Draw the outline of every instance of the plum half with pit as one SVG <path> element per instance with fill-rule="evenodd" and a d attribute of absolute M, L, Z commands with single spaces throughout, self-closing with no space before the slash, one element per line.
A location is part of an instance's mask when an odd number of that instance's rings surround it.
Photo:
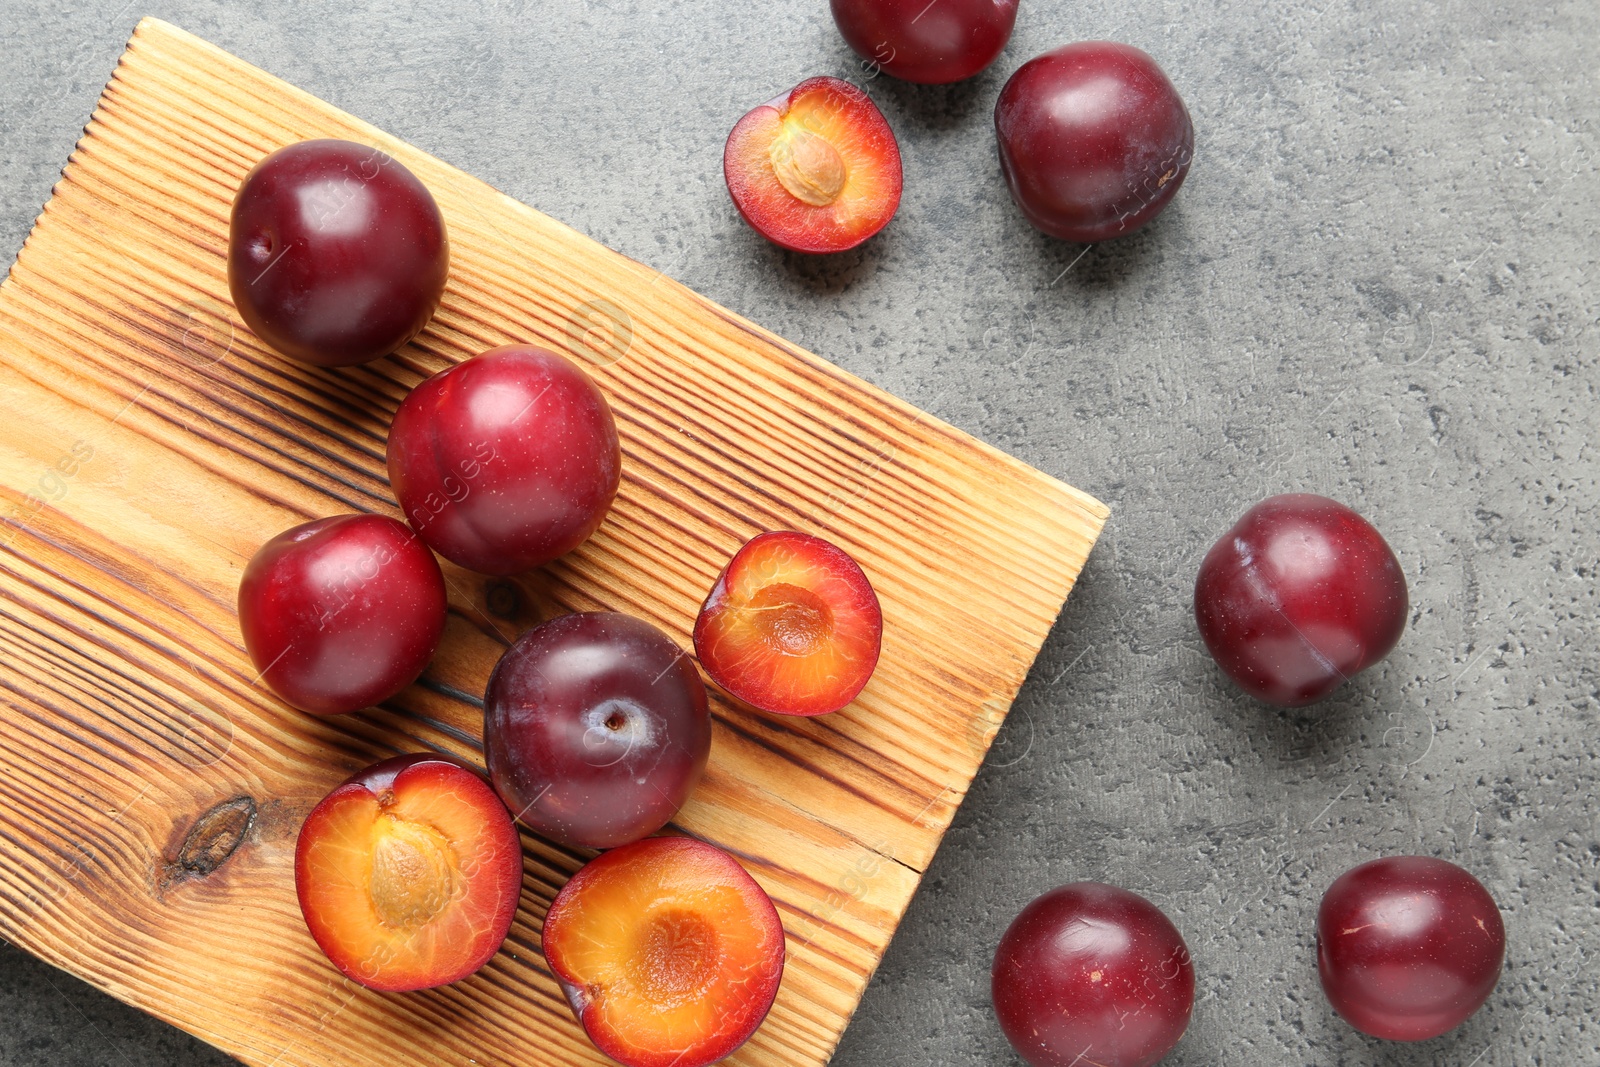
<path fill-rule="evenodd" d="M 1136 893 L 1102 883 L 1082 882 L 1055 888 L 1029 903 L 1006 930 L 996 951 L 992 971 L 992 1002 L 1002 1030 L 1018 1054 L 1034 1067 L 1150 1067 L 1172 1050 L 1187 1028 L 1194 1000 L 1195 980 L 1189 952 L 1178 930 L 1160 909 Z"/>
<path fill-rule="evenodd" d="M 442 556 L 470 570 L 489 575 L 509 575 L 539 566 L 575 549 L 599 528 L 616 496 L 621 476 L 620 444 L 610 406 L 592 379 L 567 357 L 532 345 L 509 345 L 492 349 L 437 373 L 411 391 L 393 417 L 387 445 L 387 464 L 392 488 L 404 514 L 422 539 Z"/>
<path fill-rule="evenodd" d="M 1391 547 L 1367 520 L 1341 503 L 1315 494 L 1285 494 L 1271 497 L 1247 511 L 1212 547 L 1199 568 L 1194 594 L 1195 615 L 1202 639 L 1221 669 L 1252 697 L 1282 707 L 1298 707 L 1320 700 L 1345 681 L 1384 658 L 1397 643 L 1405 627 L 1409 601 L 1405 577 Z"/>
<path fill-rule="evenodd" d="M 579 870 L 555 897 L 543 927 L 543 953 L 583 1029 L 599 1050 L 626 1067 L 703 1067 L 728 1057 L 758 1029 L 772 1006 L 782 981 L 786 937 L 771 898 L 731 855 L 708 843 L 686 838 L 660 836 L 608 851 Z"/>
<path fill-rule="evenodd" d="M 404 523 L 382 515 L 343 515 L 301 524 L 273 537 L 258 550 L 246 566 L 238 592 L 238 615 L 245 648 L 263 683 L 287 703 L 301 710 L 326 715 L 348 713 L 390 699 L 415 681 L 436 653 L 446 625 L 448 602 L 444 578 L 432 553 Z"/>
<path fill-rule="evenodd" d="M 449 246 L 443 219 L 431 193 L 409 169 L 381 150 L 349 141 L 327 139 L 298 142 L 276 151 L 258 162 L 241 184 L 231 210 L 227 266 L 230 293 L 243 321 L 268 345 L 298 362 L 331 367 L 364 363 L 396 351 L 426 326 L 440 302 L 448 276 Z"/>
<path fill-rule="evenodd" d="M 1180 95 L 1157 63 L 1140 49 L 1114 42 L 1094 41 L 1068 45 L 1030 60 L 1015 72 L 1001 92 L 994 111 L 1002 173 L 1016 203 L 1033 226 L 1051 236 L 1078 242 L 1097 242 L 1133 233 L 1153 220 L 1172 200 L 1188 174 L 1194 150 L 1194 126 Z"/>
<path fill-rule="evenodd" d="M 558 616 L 525 633 L 503 656 L 490 677 L 485 698 L 485 754 L 492 782 L 515 816 L 533 831 L 566 846 L 610 849 L 661 830 L 684 803 L 704 772 L 711 746 L 711 723 L 704 685 L 693 662 L 674 641 L 648 622 L 618 612 L 595 612 Z"/>
<path fill-rule="evenodd" d="M 1011 36 L 1017 14 L 1018 0 L 831 0 L 832 14 L 844 40 L 869 64 L 896 78 L 921 84 L 943 84 L 963 80 L 987 68 L 997 57 Z"/>
<path fill-rule="evenodd" d="M 1316 933 L 1319 976 L 1327 998 L 1339 1015 L 1365 1034 L 1390 1040 L 1417 1041 L 1439 1036 L 1460 1025 L 1483 1005 L 1497 984 L 1505 956 L 1505 934 L 1501 915 L 1490 893 L 1468 872 L 1450 862 L 1429 857 L 1399 856 L 1369 861 L 1342 874 L 1326 891 L 1318 911 Z"/>
<path fill-rule="evenodd" d="M 842 252 L 861 244 L 887 226 L 899 206 L 903 180 L 900 152 L 892 130 L 875 104 L 861 89 L 837 78 L 817 76 L 749 112 L 733 127 L 724 150 L 724 174 L 731 198 L 744 220 L 764 237 L 785 248 L 806 253 Z"/>
<path fill-rule="evenodd" d="M 318 945 L 343 974 L 370 989 L 393 992 L 431 988 L 463 979 L 480 969 L 499 949 L 510 929 L 520 898 L 522 855 L 519 836 L 507 810 L 481 775 L 461 761 L 442 755 L 422 754 L 390 758 L 361 771 L 330 792 L 311 812 L 300 830 L 295 855 L 296 888 L 305 922 Z"/>

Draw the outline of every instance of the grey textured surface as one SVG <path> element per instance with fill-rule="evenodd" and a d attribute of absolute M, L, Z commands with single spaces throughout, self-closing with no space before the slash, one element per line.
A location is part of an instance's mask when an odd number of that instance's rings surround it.
<path fill-rule="evenodd" d="M 1600 565 L 1598 140 L 1600 5 L 1322 0 L 1024 1 L 1015 38 L 993 70 L 955 88 L 869 81 L 906 154 L 906 197 L 891 228 L 857 252 L 813 260 L 775 250 L 741 224 L 721 185 L 720 149 L 739 114 L 812 73 L 862 77 L 823 4 L 686 0 L 370 5 L 180 1 L 148 9 L 451 162 L 961 427 L 1109 502 L 1113 519 L 844 1040 L 836 1065 L 1015 1064 L 988 1010 L 988 959 L 1007 921 L 1028 898 L 1061 881 L 1105 879 L 1145 893 L 1185 931 L 1200 978 L 1194 1022 L 1170 1064 L 1508 1067 L 1600 1063 L 1600 801 L 1595 574 Z M 1284 715 L 1241 698 L 1206 658 L 1189 615 L 1193 573 L 1208 544 L 1252 502 L 1288 489 L 1326 492 L 1360 509 L 1389 537 L 1411 580 L 1415 614 L 1397 652 L 1318 709 Z M 1124 39 L 1155 54 L 1184 95 L 1198 126 L 1195 168 L 1171 209 L 1144 234 L 1089 250 L 1035 235 L 1008 201 L 995 160 L 990 110 L 1005 77 L 1029 56 L 1078 38 Z M 1327 1009 L 1316 982 L 1310 929 L 1321 890 L 1348 865 L 1392 852 L 1439 855 L 1474 870 L 1505 910 L 1509 963 L 1491 1003 L 1456 1033 L 1411 1047 L 1363 1039 Z M 141 11 L 133 3 L 0 2 L 0 253 L 18 249 Z M 8 947 L 0 953 L 0 1063 L 201 1067 L 226 1058 Z"/>

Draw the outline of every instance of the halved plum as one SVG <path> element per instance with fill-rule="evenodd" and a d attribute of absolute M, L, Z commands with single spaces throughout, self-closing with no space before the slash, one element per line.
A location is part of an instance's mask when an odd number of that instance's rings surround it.
<path fill-rule="evenodd" d="M 474 974 L 498 951 L 510 929 L 520 895 L 522 859 L 519 837 L 509 813 L 486 780 L 470 766 L 443 755 L 421 754 L 387 759 L 354 775 L 327 795 L 312 811 L 301 828 L 296 851 L 296 888 L 306 924 L 320 948 L 344 975 L 369 988 L 390 993 L 442 986 Z"/>
<path fill-rule="evenodd" d="M 790 92 L 752 110 L 737 123 L 727 141 L 724 157 L 725 180 L 738 211 L 755 230 L 782 247 L 805 253 L 833 253 L 853 248 L 882 230 L 898 209 L 903 180 L 900 152 L 892 130 L 872 100 L 856 86 L 836 78 L 816 76 L 801 83 Z"/>
<path fill-rule="evenodd" d="M 718 579 L 699 613 L 693 634 L 697 655 L 712 681 L 733 698 L 762 712 L 808 716 L 825 714 L 846 706 L 858 695 L 874 671 L 881 647 L 882 613 L 876 594 L 857 562 L 840 548 L 818 537 L 790 531 L 759 534 L 738 551 Z"/>
<path fill-rule="evenodd" d="M 627 1067 L 703 1067 L 729 1056 L 758 1029 L 776 998 L 785 962 L 785 938 L 778 914 L 768 895 L 730 854 L 695 838 L 650 838 L 606 852 L 580 869 L 555 897 L 543 927 L 543 951 L 579 1022 L 599 1050 Z"/>

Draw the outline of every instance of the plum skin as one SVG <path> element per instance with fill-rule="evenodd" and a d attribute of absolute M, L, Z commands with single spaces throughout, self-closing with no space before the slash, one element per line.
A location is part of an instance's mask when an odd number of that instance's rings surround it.
<path fill-rule="evenodd" d="M 870 65 L 874 65 L 895 78 L 921 84 L 944 84 L 964 80 L 989 67 L 1012 36 L 1019 0 L 941 0 L 933 5 L 926 0 L 830 0 L 832 15 L 847 44 Z"/>
<path fill-rule="evenodd" d="M 510 345 L 492 349 L 432 376 L 410 392 L 393 417 L 387 445 L 387 465 L 396 498 L 415 531 L 442 556 L 471 570 L 490 575 L 510 575 L 544 564 L 576 548 L 601 525 L 614 499 L 622 477 L 620 444 L 610 407 L 594 382 L 568 358 L 536 346 Z"/>
<path fill-rule="evenodd" d="M 1194 147 L 1194 126 L 1180 95 L 1155 61 L 1137 47 L 1095 40 L 1068 45 L 1030 60 L 1013 74 L 996 101 L 995 122 L 1002 173 L 1016 203 L 1034 227 L 1054 237 L 1081 242 L 1097 242 L 1133 233 L 1153 220 L 1175 196 L 1188 174 Z"/>
<path fill-rule="evenodd" d="M 266 686 L 293 707 L 317 714 L 336 715 L 375 705 L 398 694 L 418 678 L 437 650 L 445 627 L 449 602 L 442 574 L 432 554 L 402 522 L 378 515 L 343 515 L 313 521 L 289 529 L 266 542 L 247 564 L 238 589 L 238 615 L 246 650 Z"/>
<path fill-rule="evenodd" d="M 246 176 L 235 196 L 230 219 L 228 278 L 231 296 L 245 324 L 273 349 L 299 362 L 328 367 L 348 366 L 380 358 L 405 345 L 425 327 L 440 302 L 448 276 L 449 244 L 442 216 L 428 189 L 402 164 L 375 148 L 340 140 L 311 140 L 290 145 L 263 158 Z"/>
<path fill-rule="evenodd" d="M 711 724 L 705 687 L 693 662 L 672 640 L 648 622 L 612 611 L 562 615 L 528 631 L 504 654 L 492 674 L 485 695 L 485 754 L 490 777 L 503 800 L 521 822 L 552 841 L 573 847 L 611 848 L 638 840 L 663 828 L 687 799 L 704 772 L 711 745 Z"/>
<path fill-rule="evenodd" d="M 1341 1017 L 1366 1034 L 1383 1039 L 1413 1042 L 1439 1036 L 1461 1024 L 1481 1007 L 1496 986 L 1505 956 L 1504 924 L 1492 896 L 1470 873 L 1451 863 L 1429 857 L 1384 857 L 1358 866 L 1340 875 L 1324 894 L 1317 916 L 1317 953 L 1319 977 L 1327 999 Z"/>
<path fill-rule="evenodd" d="M 1179 931 L 1156 906 L 1134 893 L 1106 884 L 1083 882 L 1058 887 L 1031 901 L 1008 927 L 996 951 L 992 972 L 992 1001 L 998 1021 L 1016 1052 L 1035 1067 L 1076 1067 L 1090 1061 L 1102 1067 L 1149 1067 L 1168 1053 L 1186 1030 L 1193 1006 L 1195 979 L 1189 953 Z"/>
<path fill-rule="evenodd" d="M 1250 509 L 1208 552 L 1197 574 L 1194 596 L 1195 617 L 1202 638 L 1221 669 L 1249 695 L 1281 707 L 1300 707 L 1321 699 L 1346 680 L 1387 656 L 1404 631 L 1409 603 L 1405 577 L 1394 554 L 1377 530 L 1357 513 L 1336 501 L 1309 493 L 1273 496 Z"/>

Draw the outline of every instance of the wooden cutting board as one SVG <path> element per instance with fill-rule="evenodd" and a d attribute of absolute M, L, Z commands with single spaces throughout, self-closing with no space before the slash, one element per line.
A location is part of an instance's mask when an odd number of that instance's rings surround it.
<path fill-rule="evenodd" d="M 886 614 L 882 662 L 855 704 L 821 720 L 768 720 L 716 702 L 713 756 L 706 778 L 673 826 L 736 853 L 777 902 L 789 938 L 784 988 L 766 1024 L 730 1063 L 817 1066 L 827 1061 L 1108 514 L 1098 501 L 992 449 L 431 157 L 167 24 L 147 19 L 139 28 L 0 294 L 0 936 L 257 1066 L 605 1063 L 576 1027 L 541 958 L 540 923 L 554 892 L 586 858 L 527 835 L 523 905 L 505 949 L 474 979 L 409 996 L 370 993 L 337 975 L 306 933 L 292 889 L 293 842 L 308 808 L 354 769 L 394 753 L 437 748 L 480 760 L 481 693 L 498 655 L 522 630 L 558 612 L 615 608 L 650 620 L 687 647 L 697 607 L 725 560 L 749 535 L 773 527 L 817 532 L 852 552 L 873 581 Z M 443 649 L 424 679 L 382 708 L 328 722 L 289 710 L 256 684 L 236 627 L 235 593 L 240 571 L 259 543 L 291 524 L 342 511 L 397 513 L 384 473 L 385 428 L 405 391 L 437 369 L 506 342 L 537 342 L 585 359 L 616 412 L 625 456 L 622 494 L 600 533 L 571 557 L 508 582 L 446 567 L 453 607 Z M 413 170 L 437 196 L 452 239 L 451 283 L 432 326 L 400 354 L 364 367 L 329 372 L 288 364 L 252 337 L 229 304 L 224 259 L 231 197 L 246 171 L 270 150 L 309 137 L 342 137 L 383 148 Z"/>

